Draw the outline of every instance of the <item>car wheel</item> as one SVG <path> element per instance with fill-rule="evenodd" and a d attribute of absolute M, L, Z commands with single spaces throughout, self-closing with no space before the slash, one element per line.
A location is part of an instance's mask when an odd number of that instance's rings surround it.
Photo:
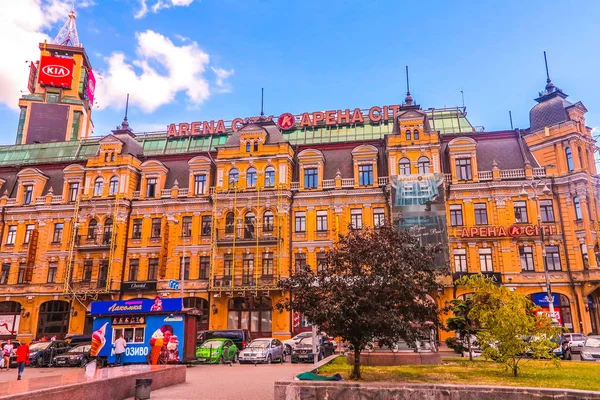
<path fill-rule="evenodd" d="M 270 364 L 272 363 L 272 359 L 270 353 L 267 357 L 266 364 Z"/>
<path fill-rule="evenodd" d="M 84 358 L 83 358 L 80 363 L 80 367 L 85 367 L 86 363 L 87 365 L 87 360 Z"/>
<path fill-rule="evenodd" d="M 280 362 L 282 365 L 285 361 L 285 357 L 286 357 L 285 353 L 282 353 L 280 357 Z"/>

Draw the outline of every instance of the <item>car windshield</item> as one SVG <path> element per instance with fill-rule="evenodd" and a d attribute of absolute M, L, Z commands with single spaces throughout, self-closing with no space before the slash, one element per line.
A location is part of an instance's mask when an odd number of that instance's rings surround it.
<path fill-rule="evenodd" d="M 300 340 L 307 337 L 311 336 L 311 333 L 302 333 L 293 338 L 295 340 Z"/>
<path fill-rule="evenodd" d="M 570 340 L 577 341 L 585 340 L 585 336 L 581 334 L 574 334 L 572 335 Z"/>
<path fill-rule="evenodd" d="M 51 343 L 52 342 L 37 342 L 39 343 L 35 343 L 30 346 L 30 350 L 31 352 L 43 350 L 47 348 Z"/>
<path fill-rule="evenodd" d="M 221 346 L 223 342 L 219 341 L 207 341 L 202 344 L 201 348 L 206 348 L 215 349 L 221 347 Z"/>
<path fill-rule="evenodd" d="M 600 338 L 588 338 L 585 342 L 585 347 L 589 347 L 600 348 Z"/>
<path fill-rule="evenodd" d="M 83 345 L 79 345 L 73 348 L 68 352 L 70 353 L 82 353 L 89 352 L 91 348 L 91 346 L 90 344 L 87 344 Z"/>
<path fill-rule="evenodd" d="M 312 337 L 305 337 L 298 343 L 300 344 L 307 345 L 311 345 L 312 347 Z"/>
<path fill-rule="evenodd" d="M 249 347 L 254 348 L 265 348 L 269 346 L 270 341 L 264 340 L 256 340 L 258 341 L 253 341 L 249 346 Z"/>

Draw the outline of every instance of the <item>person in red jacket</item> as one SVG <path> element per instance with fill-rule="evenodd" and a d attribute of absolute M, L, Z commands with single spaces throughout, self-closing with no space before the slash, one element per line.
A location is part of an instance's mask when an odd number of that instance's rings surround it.
<path fill-rule="evenodd" d="M 23 343 L 17 348 L 16 352 L 18 368 L 18 376 L 17 380 L 21 380 L 22 375 L 24 371 L 26 363 L 29 366 L 29 360 L 30 352 L 29 347 L 27 343 Z"/>

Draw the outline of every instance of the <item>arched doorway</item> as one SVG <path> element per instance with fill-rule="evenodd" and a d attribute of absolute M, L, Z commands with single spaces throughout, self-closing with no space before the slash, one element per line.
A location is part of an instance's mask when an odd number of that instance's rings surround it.
<path fill-rule="evenodd" d="M 18 333 L 21 315 L 20 315 L 22 307 L 21 307 L 20 303 L 13 301 L 5 301 L 0 303 L 0 339 L 4 339 L 15 338 Z"/>
<path fill-rule="evenodd" d="M 272 300 L 268 297 L 260 296 L 262 297 L 237 297 L 229 300 L 228 309 L 228 329 L 249 329 L 253 339 L 264 337 L 270 337 L 272 334 Z"/>
<path fill-rule="evenodd" d="M 68 330 L 70 315 L 70 306 L 68 302 L 57 300 L 43 303 L 40 307 L 37 332 L 37 337 L 40 338 L 44 336 L 62 338 L 67 334 Z"/>
<path fill-rule="evenodd" d="M 197 309 L 200 314 L 199 323 L 197 327 L 198 332 L 209 329 L 209 304 L 207 300 L 202 298 L 194 297 L 188 297 L 183 299 L 183 304 L 184 308 L 193 308 Z"/>
<path fill-rule="evenodd" d="M 554 300 L 553 303 L 557 321 L 559 323 L 571 332 L 573 331 L 573 323 L 571 309 L 569 299 L 565 295 L 554 293 L 553 296 Z M 540 312 L 549 312 L 549 304 L 546 292 L 539 292 L 531 295 L 531 300 L 543 310 Z"/>

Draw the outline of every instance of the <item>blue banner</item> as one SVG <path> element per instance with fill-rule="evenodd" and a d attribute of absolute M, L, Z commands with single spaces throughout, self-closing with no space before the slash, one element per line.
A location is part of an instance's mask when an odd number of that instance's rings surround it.
<path fill-rule="evenodd" d="M 547 293 L 542 292 L 540 293 L 536 293 L 532 295 L 533 301 L 535 304 L 540 306 L 547 307 L 549 306 L 549 302 L 547 297 Z M 560 306 L 559 294 L 554 294 L 553 297 L 553 305 L 557 307 Z"/>
<path fill-rule="evenodd" d="M 91 303 L 91 315 L 113 315 L 137 313 L 167 312 L 182 311 L 182 298 L 162 298 L 158 295 L 154 300 L 144 299 L 134 299 L 119 301 L 96 301 Z"/>

